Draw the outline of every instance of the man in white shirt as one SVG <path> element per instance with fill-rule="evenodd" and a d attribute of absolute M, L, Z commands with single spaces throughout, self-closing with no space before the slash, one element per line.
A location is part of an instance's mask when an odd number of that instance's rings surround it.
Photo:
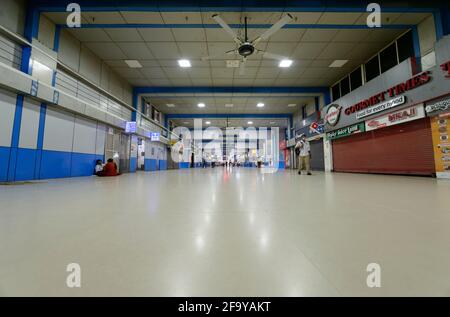
<path fill-rule="evenodd" d="M 301 175 L 301 173 L 302 169 L 306 169 L 307 175 L 311 175 L 310 162 L 310 146 L 309 141 L 306 140 L 306 138 L 305 134 L 301 134 L 295 146 L 295 151 L 298 156 L 298 174 Z"/>

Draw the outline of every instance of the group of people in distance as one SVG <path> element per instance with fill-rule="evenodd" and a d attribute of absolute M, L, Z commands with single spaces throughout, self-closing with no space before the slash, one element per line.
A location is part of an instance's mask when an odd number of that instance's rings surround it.
<path fill-rule="evenodd" d="M 96 161 L 95 170 L 94 174 L 100 177 L 104 177 L 117 176 L 119 175 L 117 165 L 111 157 L 110 159 L 108 159 L 106 164 L 103 164 L 102 160 L 98 160 Z"/>

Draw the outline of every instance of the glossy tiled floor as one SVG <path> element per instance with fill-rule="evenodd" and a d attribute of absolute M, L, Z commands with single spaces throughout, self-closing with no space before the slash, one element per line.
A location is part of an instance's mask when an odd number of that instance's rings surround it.
<path fill-rule="evenodd" d="M 426 178 L 395 176 L 317 173 L 312 176 L 299 176 L 291 171 L 263 175 L 254 169 L 236 169 L 230 172 L 218 168 L 203 170 L 187 170 L 125 175 L 118 178 L 97 178 L 93 177 L 46 181 L 36 184 L 16 186 L 0 186 L 0 295 L 121 296 L 240 296 L 444 295 L 450 296 L 450 182 Z M 66 265 L 73 262 L 81 264 L 82 288 L 74 289 L 66 288 Z M 381 264 L 381 288 L 367 288 L 366 283 L 366 265 L 372 262 Z"/>

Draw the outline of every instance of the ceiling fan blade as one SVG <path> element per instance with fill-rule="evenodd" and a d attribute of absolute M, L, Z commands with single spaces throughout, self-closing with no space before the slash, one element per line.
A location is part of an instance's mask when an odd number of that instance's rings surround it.
<path fill-rule="evenodd" d="M 252 42 L 255 44 L 262 40 L 266 40 L 275 33 L 292 20 L 293 20 L 293 18 L 289 13 L 284 16 L 284 17 L 274 24 L 267 30 L 261 35 Z"/>
<path fill-rule="evenodd" d="M 239 75 L 241 76 L 245 75 L 246 60 L 248 59 L 244 58 L 243 59 L 241 63 L 240 62 Z"/>
<path fill-rule="evenodd" d="M 239 44 L 241 43 L 241 41 L 237 35 L 231 28 L 218 14 L 215 14 L 211 17 L 230 35 L 231 35 L 234 41 Z"/>
<path fill-rule="evenodd" d="M 206 61 L 209 60 L 224 57 L 222 56 L 227 55 L 238 54 L 238 51 L 234 49 L 233 49 L 220 54 L 214 55 L 200 57 L 202 61 Z"/>
<path fill-rule="evenodd" d="M 259 50 L 258 49 L 258 53 L 263 55 L 263 58 L 279 60 L 284 60 L 288 59 L 287 57 L 276 54 Z"/>

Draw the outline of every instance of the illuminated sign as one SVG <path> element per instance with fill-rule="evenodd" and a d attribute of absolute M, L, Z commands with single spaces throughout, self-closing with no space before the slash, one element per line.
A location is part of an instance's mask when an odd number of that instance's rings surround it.
<path fill-rule="evenodd" d="M 393 99 L 366 109 L 360 111 L 356 113 L 356 118 L 359 119 L 378 113 L 405 103 L 406 99 L 405 100 L 405 96 L 400 96 L 398 97 Z"/>
<path fill-rule="evenodd" d="M 125 132 L 128 133 L 136 133 L 137 125 L 135 121 L 131 121 L 133 122 L 126 122 L 125 128 Z"/>
<path fill-rule="evenodd" d="M 160 133 L 156 132 L 152 132 L 150 135 L 151 142 L 152 141 L 160 141 Z"/>

